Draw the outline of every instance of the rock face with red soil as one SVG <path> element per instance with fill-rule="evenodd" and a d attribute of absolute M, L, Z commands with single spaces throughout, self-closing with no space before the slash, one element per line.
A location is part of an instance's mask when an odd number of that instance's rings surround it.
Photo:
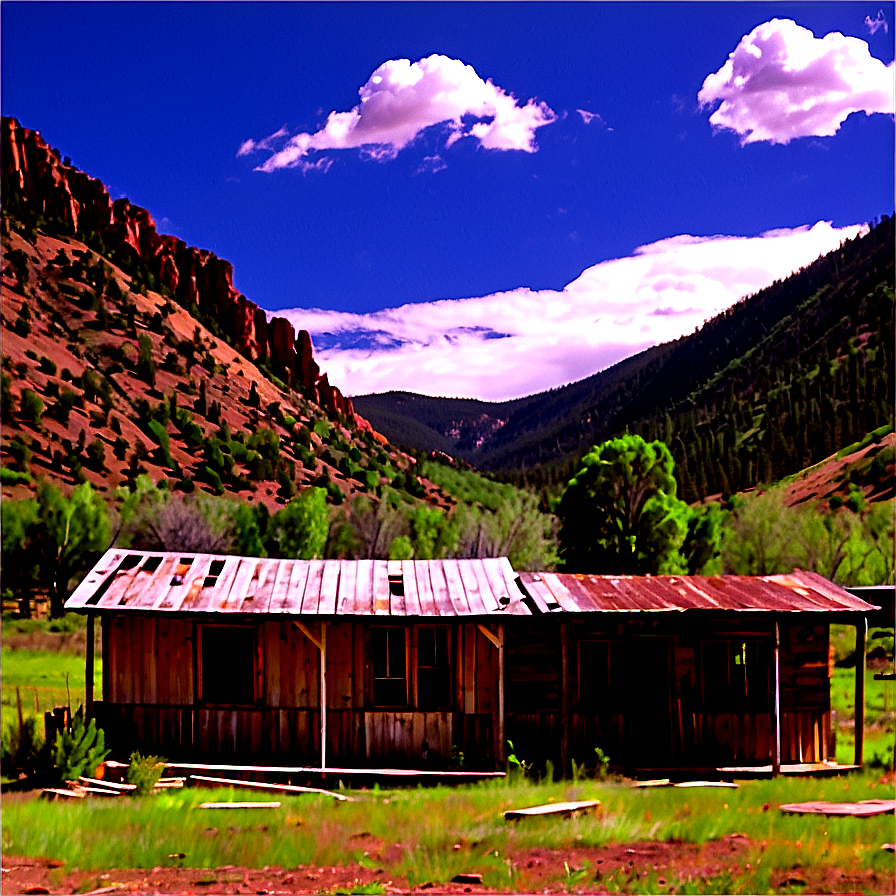
<path fill-rule="evenodd" d="M 273 371 L 331 413 L 347 414 L 361 430 L 371 431 L 370 423 L 354 413 L 351 400 L 330 384 L 314 360 L 310 334 L 302 329 L 296 337 L 292 324 L 284 318 L 272 317 L 269 321 L 264 311 L 233 288 L 231 264 L 208 251 L 191 247 L 175 237 L 159 234 L 150 213 L 124 199 L 112 201 L 104 185 L 61 159 L 58 152 L 47 145 L 38 132 L 21 127 L 14 118 L 2 118 L 2 186 L 5 202 L 14 209 L 25 210 L 41 216 L 66 235 L 95 234 L 120 262 L 140 264 L 184 306 L 194 305 L 204 314 L 215 320 L 239 352 L 252 361 L 267 361 Z"/>

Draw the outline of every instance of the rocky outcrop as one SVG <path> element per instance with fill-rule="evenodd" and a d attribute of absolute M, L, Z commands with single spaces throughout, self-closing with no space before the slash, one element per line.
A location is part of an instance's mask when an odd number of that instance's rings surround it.
<path fill-rule="evenodd" d="M 266 313 L 234 288 L 231 264 L 206 250 L 197 249 L 172 236 L 159 234 L 150 213 L 124 199 L 112 201 L 104 184 L 72 166 L 44 142 L 39 133 L 22 127 L 15 119 L 3 117 L 0 148 L 4 204 L 17 216 L 41 216 L 48 229 L 69 236 L 96 234 L 120 264 L 136 263 L 141 265 L 185 307 L 194 306 L 216 321 L 237 350 L 252 361 L 266 360 L 275 373 L 329 412 L 348 415 L 361 430 L 372 431 L 369 422 L 354 413 L 352 402 L 333 387 L 314 360 L 310 334 L 303 329 L 296 335 L 290 321 L 276 316 L 268 320 Z"/>

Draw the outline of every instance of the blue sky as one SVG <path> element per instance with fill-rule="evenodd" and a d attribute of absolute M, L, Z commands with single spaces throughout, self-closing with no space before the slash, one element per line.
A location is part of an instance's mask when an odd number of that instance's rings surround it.
<path fill-rule="evenodd" d="M 233 262 L 235 286 L 257 304 L 311 330 L 318 355 L 333 381 L 350 395 L 392 388 L 503 399 L 576 380 L 650 344 L 686 333 L 724 306 L 817 257 L 872 217 L 893 212 L 893 3 L 595 3 L 591 4 L 29 3 L 6 0 L 0 8 L 2 114 L 15 116 L 111 190 L 150 210 L 159 228 Z"/>

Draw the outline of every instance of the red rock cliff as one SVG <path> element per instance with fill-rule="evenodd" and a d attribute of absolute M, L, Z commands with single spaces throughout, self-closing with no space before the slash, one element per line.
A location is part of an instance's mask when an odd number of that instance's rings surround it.
<path fill-rule="evenodd" d="M 363 431 L 372 429 L 367 421 L 354 413 L 353 404 L 329 383 L 314 360 L 309 332 L 302 330 L 296 335 L 289 320 L 273 316 L 269 321 L 264 311 L 233 288 L 231 264 L 206 250 L 197 249 L 172 236 L 159 234 L 150 213 L 122 198 L 113 202 L 103 184 L 63 161 L 58 152 L 47 145 L 38 132 L 21 127 L 15 119 L 3 117 L 1 139 L 3 204 L 42 216 L 57 231 L 70 236 L 95 233 L 120 262 L 137 261 L 184 306 L 194 305 L 218 322 L 237 350 L 251 360 L 266 360 L 276 374 L 300 389 L 308 398 L 329 411 L 347 414 Z"/>

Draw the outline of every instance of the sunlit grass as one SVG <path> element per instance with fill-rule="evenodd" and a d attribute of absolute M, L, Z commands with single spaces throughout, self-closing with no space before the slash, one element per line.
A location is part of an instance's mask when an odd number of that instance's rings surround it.
<path fill-rule="evenodd" d="M 612 892 L 767 892 L 768 875 L 805 863 L 893 872 L 894 856 L 880 850 L 881 843 L 893 841 L 892 816 L 864 818 L 787 815 L 777 808 L 781 803 L 823 799 L 836 801 L 894 797 L 894 788 L 870 774 L 836 779 L 785 778 L 743 782 L 738 789 L 631 788 L 625 781 L 536 784 L 521 781 L 449 788 L 354 792 L 352 802 L 342 803 L 318 796 L 280 797 L 280 809 L 199 810 L 198 806 L 210 792 L 191 789 L 140 799 L 90 800 L 60 803 L 20 798 L 4 800 L 3 851 L 13 855 L 54 857 L 85 870 L 119 867 L 188 866 L 198 868 L 357 864 L 381 868 L 385 877 L 406 879 L 410 885 L 443 884 L 459 873 L 479 872 L 487 886 L 506 890 L 525 889 L 527 869 L 514 864 L 513 856 L 530 848 L 564 850 L 653 841 L 701 844 L 736 833 L 749 838 L 752 869 L 739 879 L 677 880 L 658 890 L 657 877 L 636 878 L 626 871 L 600 883 Z M 571 798 L 601 800 L 598 812 L 569 819 L 546 818 L 507 823 L 502 817 L 505 810 Z M 246 790 L 215 790 L 214 800 L 246 800 Z M 571 890 L 587 868 L 563 869 Z M 593 881 L 596 868 L 586 874 Z"/>

